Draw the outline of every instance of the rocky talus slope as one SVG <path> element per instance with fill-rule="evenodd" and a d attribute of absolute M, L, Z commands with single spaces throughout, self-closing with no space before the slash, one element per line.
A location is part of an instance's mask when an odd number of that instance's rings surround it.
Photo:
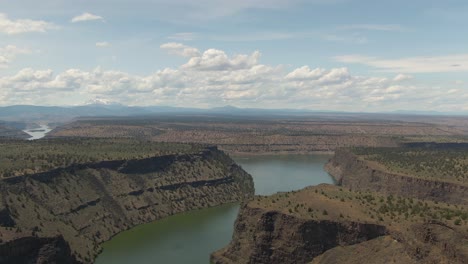
<path fill-rule="evenodd" d="M 252 177 L 244 171 L 225 154 L 214 147 L 208 147 L 194 153 L 167 155 L 138 159 L 116 160 L 74 165 L 35 174 L 7 178 L 0 181 L 1 194 L 0 199 L 0 263 L 69 263 L 78 262 L 91 263 L 101 249 L 100 244 L 118 233 L 143 223 L 151 222 L 176 213 L 250 199 L 254 192 Z"/>

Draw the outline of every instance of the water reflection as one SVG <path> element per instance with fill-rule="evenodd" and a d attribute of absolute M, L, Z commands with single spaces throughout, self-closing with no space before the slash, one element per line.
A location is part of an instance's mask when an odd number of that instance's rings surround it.
<path fill-rule="evenodd" d="M 46 125 L 42 125 L 38 128 L 23 130 L 23 131 L 32 136 L 27 140 L 33 140 L 42 138 L 46 136 L 46 134 L 52 130 Z"/>

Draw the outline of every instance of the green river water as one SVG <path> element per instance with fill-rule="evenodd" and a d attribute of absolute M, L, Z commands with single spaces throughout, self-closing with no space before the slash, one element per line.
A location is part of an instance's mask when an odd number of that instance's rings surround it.
<path fill-rule="evenodd" d="M 100 264 L 178 264 L 208 264 L 210 253 L 227 245 L 231 238 L 234 224 L 239 208 L 239 204 L 230 204 L 217 207 L 194 211 L 173 216 L 148 224 L 141 225 L 119 234 L 109 241 L 103 244 L 104 250 L 98 257 L 95 263 Z M 330 157 L 326 155 L 276 155 L 274 156 L 261 156 L 235 157 L 236 162 L 252 175 L 255 184 L 256 194 L 267 195 L 282 191 L 296 190 L 311 185 L 316 185 L 322 183 L 333 183 L 332 178 L 323 170 L 323 166 Z"/>

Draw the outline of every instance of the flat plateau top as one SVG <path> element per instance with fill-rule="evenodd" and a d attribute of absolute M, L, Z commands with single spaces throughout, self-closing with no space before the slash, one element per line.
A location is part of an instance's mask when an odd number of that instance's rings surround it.
<path fill-rule="evenodd" d="M 325 184 L 312 187 L 308 187 L 299 191 L 280 193 L 270 196 L 256 196 L 253 201 L 249 202 L 248 206 L 252 208 L 257 208 L 269 211 L 277 211 L 304 219 L 318 220 L 316 221 L 326 220 L 342 222 L 354 222 L 367 223 L 390 226 L 402 230 L 413 223 L 423 223 L 429 221 L 436 221 L 452 227 L 465 231 L 468 224 L 468 208 L 466 207 L 409 198 L 390 196 L 386 196 L 372 192 L 359 192 L 351 191 L 347 188 Z"/>
<path fill-rule="evenodd" d="M 455 182 L 459 183 L 468 184 L 468 147 L 461 146 L 457 148 L 455 144 L 453 147 L 429 148 L 420 147 L 410 148 L 405 147 L 397 148 L 356 148 L 352 151 L 363 159 L 369 161 L 380 169 L 382 169 L 388 172 L 418 177 L 426 179 L 437 179 Z"/>
<path fill-rule="evenodd" d="M 167 143 L 159 143 L 155 142 L 121 138 L 117 139 L 73 138 L 63 138 L 61 139 L 44 139 L 32 141 L 16 140 L 8 140 L 0 141 L 0 177 L 4 178 L 47 171 L 56 168 L 65 167 L 75 164 L 79 164 L 113 160 L 138 159 L 164 155 L 194 153 L 199 152 L 203 147 L 199 145 L 189 144 Z"/>

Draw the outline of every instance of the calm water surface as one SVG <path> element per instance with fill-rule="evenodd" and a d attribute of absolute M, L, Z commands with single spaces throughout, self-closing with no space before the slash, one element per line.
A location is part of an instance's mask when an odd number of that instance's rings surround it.
<path fill-rule="evenodd" d="M 41 125 L 40 128 L 24 130 L 23 131 L 32 136 L 27 140 L 32 140 L 39 139 L 45 137 L 46 134 L 52 130 L 46 125 Z"/>
<path fill-rule="evenodd" d="M 123 232 L 104 244 L 104 252 L 97 257 L 96 264 L 147 264 L 184 264 L 188 263 L 199 264 L 208 264 L 210 253 L 227 245 L 231 239 L 234 224 L 239 208 L 239 204 L 232 204 L 213 208 L 205 209 L 172 216 L 155 222 L 135 227 L 128 231 Z M 282 155 L 280 156 L 267 156 L 235 157 L 236 162 L 252 175 L 255 183 L 256 194 L 268 195 L 281 191 L 287 191 L 300 189 L 306 186 L 324 183 L 333 183 L 332 179 L 323 169 L 324 164 L 331 157 L 326 155 Z"/>

